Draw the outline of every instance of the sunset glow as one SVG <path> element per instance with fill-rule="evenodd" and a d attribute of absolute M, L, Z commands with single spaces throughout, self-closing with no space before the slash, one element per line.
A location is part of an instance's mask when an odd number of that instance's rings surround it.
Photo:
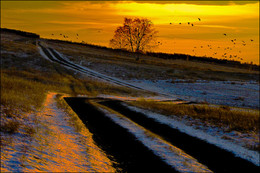
<path fill-rule="evenodd" d="M 146 2 L 138 1 L 126 1 L 122 2 L 118 1 L 54 1 L 1 1 L 1 27 L 6 28 L 23 30 L 40 34 L 44 38 L 48 38 L 90 43 L 99 45 L 108 46 L 109 40 L 113 37 L 114 31 L 118 26 L 122 25 L 124 17 L 144 17 L 150 19 L 154 24 L 155 28 L 159 31 L 158 40 L 163 44 L 151 51 L 156 51 L 170 53 L 180 53 L 203 56 L 238 60 L 244 62 L 252 62 L 259 64 L 259 1 L 192 1 L 157 1 Z M 68 38 L 61 37 L 61 33 L 68 36 Z M 225 52 L 229 57 L 223 56 Z M 230 41 L 235 39 L 237 42 Z M 76 34 L 80 35 L 77 38 Z"/>

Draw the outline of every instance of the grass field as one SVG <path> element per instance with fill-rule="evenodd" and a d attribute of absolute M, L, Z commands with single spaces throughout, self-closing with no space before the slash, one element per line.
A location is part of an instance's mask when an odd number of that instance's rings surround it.
<path fill-rule="evenodd" d="M 47 92 L 63 93 L 72 96 L 80 95 L 95 96 L 100 94 L 134 96 L 141 97 L 147 95 L 148 93 L 111 84 L 90 78 L 45 59 L 39 54 L 35 39 L 24 37 L 9 33 L 1 34 L 1 131 L 12 134 L 18 131 L 22 128 L 28 134 L 33 133 L 34 129 L 29 127 L 25 126 L 27 115 L 32 112 L 40 111 L 46 96 Z M 199 79 L 208 80 L 230 80 L 247 81 L 254 80 L 259 82 L 259 71 L 255 71 L 200 62 L 180 60 L 166 60 L 144 55 L 141 56 L 139 61 L 136 61 L 136 55 L 128 52 L 121 52 L 90 46 L 75 45 L 68 43 L 60 43 L 49 40 L 42 40 L 63 54 L 72 61 L 107 75 L 117 77 L 123 79 L 146 79 L 151 80 L 168 79 L 184 79 L 191 82 Z M 141 100 L 131 104 L 145 108 L 170 116 L 174 115 L 180 117 L 187 116 L 194 119 L 198 119 L 206 124 L 209 123 L 216 126 L 224 127 L 229 131 L 235 130 L 243 132 L 251 132 L 258 133 L 259 129 L 259 111 L 238 111 L 226 106 L 222 107 L 211 107 L 207 105 L 175 105 L 167 103 Z M 76 121 L 75 117 L 71 117 L 71 121 Z M 58 97 L 58 102 L 62 103 Z"/>
<path fill-rule="evenodd" d="M 140 100 L 138 101 L 134 101 L 130 103 L 136 106 L 154 111 L 164 115 L 171 116 L 176 116 L 182 118 L 187 116 L 193 119 L 198 119 L 206 124 L 209 124 L 220 127 L 225 127 L 226 131 L 230 131 L 234 130 L 242 132 L 251 132 L 258 133 L 259 129 L 259 110 L 241 109 L 235 109 L 231 107 L 227 106 L 211 106 L 206 104 L 204 105 L 197 105 L 179 104 L 175 104 L 171 102 L 158 102 L 146 100 Z"/>

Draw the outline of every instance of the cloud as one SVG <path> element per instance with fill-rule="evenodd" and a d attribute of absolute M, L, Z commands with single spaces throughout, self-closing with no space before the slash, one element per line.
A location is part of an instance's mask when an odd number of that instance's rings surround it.
<path fill-rule="evenodd" d="M 209 1 L 197 1 L 193 0 L 189 1 L 169 1 L 159 0 L 155 1 L 145 0 L 132 0 L 134 1 L 128 0 L 123 1 L 125 2 L 129 2 L 144 3 L 148 3 L 165 4 L 185 4 L 202 5 L 211 5 L 215 6 L 232 5 L 239 5 L 254 4 L 258 2 L 258 0 L 244 1 L 237 0 L 235 1 L 228 1 L 224 0 L 216 1 L 215 0 Z M 112 2 L 117 2 L 116 0 L 112 0 Z"/>

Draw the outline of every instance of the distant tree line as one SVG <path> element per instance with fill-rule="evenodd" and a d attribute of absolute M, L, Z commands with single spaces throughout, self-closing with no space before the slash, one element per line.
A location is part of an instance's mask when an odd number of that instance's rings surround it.
<path fill-rule="evenodd" d="M 147 55 L 163 59 L 173 59 L 171 60 L 177 59 L 194 61 L 201 62 L 212 63 L 216 64 L 225 65 L 233 67 L 241 67 L 241 68 L 253 70 L 258 71 L 260 70 L 260 66 L 252 63 L 242 63 L 239 61 L 223 59 L 219 59 L 210 57 L 206 57 L 194 56 L 183 54 L 176 54 L 160 53 L 150 52 L 146 52 L 146 56 Z"/>
<path fill-rule="evenodd" d="M 28 32 L 18 30 L 3 28 L 1 28 L 1 33 L 4 32 L 8 32 L 16 34 L 22 36 L 32 38 L 40 38 L 40 35 L 34 33 Z"/>

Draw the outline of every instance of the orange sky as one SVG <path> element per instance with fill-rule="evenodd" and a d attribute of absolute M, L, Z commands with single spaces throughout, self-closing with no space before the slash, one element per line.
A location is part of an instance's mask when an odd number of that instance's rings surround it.
<path fill-rule="evenodd" d="M 187 54 L 223 58 L 222 56 L 225 52 L 228 59 L 233 59 L 234 55 L 238 57 L 243 58 L 243 62 L 253 62 L 259 64 L 259 1 L 157 1 L 126 1 L 122 2 L 118 1 L 44 1 L 1 1 L 1 27 L 23 30 L 37 33 L 46 38 L 64 39 L 59 33 L 68 35 L 67 40 L 78 41 L 107 46 L 111 38 L 116 27 L 122 24 L 124 17 L 145 17 L 151 20 L 156 28 L 159 32 L 158 39 L 163 44 L 153 51 L 172 53 L 185 53 Z M 193 23 L 194 26 L 188 25 L 188 22 Z M 236 39 L 236 44 L 230 41 Z M 75 35 L 79 33 L 79 40 Z M 202 19 L 199 22 L 198 18 Z M 226 32 L 227 36 L 223 35 Z M 245 46 L 243 44 L 244 40 Z"/>

